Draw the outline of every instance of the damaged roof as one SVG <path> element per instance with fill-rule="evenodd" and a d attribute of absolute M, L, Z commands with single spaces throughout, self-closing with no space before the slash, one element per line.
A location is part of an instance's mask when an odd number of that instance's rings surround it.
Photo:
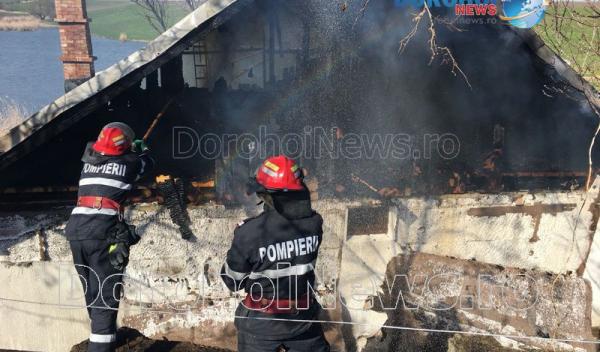
<path fill-rule="evenodd" d="M 142 80 L 147 75 L 155 71 L 164 64 L 180 54 L 200 36 L 217 27 L 242 8 L 250 0 L 208 0 L 168 30 L 149 43 L 146 47 L 134 53 L 105 70 L 98 73 L 92 78 L 46 106 L 19 125 L 13 128 L 0 138 L 0 169 L 4 169 L 18 159 L 39 147 L 47 139 L 65 130 L 117 96 L 123 91 Z"/>
<path fill-rule="evenodd" d="M 157 69 L 180 54 L 203 34 L 219 26 L 253 0 L 208 0 L 197 9 L 143 48 L 117 63 L 64 95 L 45 107 L 0 137 L 0 171 L 37 148 L 50 138 L 62 132 L 89 115 L 99 107 L 104 105 Z M 536 55 L 539 59 L 556 70 L 556 76 L 564 83 L 585 95 L 590 103 L 600 110 L 600 97 L 597 91 L 544 43 L 542 39 L 532 30 L 526 30 L 510 27 Z"/>

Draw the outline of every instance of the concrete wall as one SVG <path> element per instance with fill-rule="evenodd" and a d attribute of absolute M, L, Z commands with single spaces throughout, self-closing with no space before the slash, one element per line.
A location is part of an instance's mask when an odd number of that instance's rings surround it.
<path fill-rule="evenodd" d="M 3 262 L 0 266 L 0 295 L 2 299 L 0 303 L 0 349 L 35 351 L 67 351 L 75 344 L 85 339 L 89 336 L 88 320 L 84 301 L 80 287 L 74 286 L 77 290 L 72 289 L 71 283 L 81 285 L 71 263 L 45 262 L 37 262 L 14 264 Z"/>
<path fill-rule="evenodd" d="M 221 206 L 192 207 L 189 212 L 195 237 L 192 241 L 182 240 L 167 211 L 158 205 L 150 204 L 130 208 L 126 215 L 129 221 L 137 226 L 143 238 L 131 251 L 131 260 L 127 270 L 125 308 L 120 319 L 140 323 L 140 313 L 157 318 L 155 323 L 145 318 L 140 330 L 149 335 L 159 334 L 174 327 L 195 326 L 207 321 L 232 322 L 236 302 L 230 303 L 231 295 L 221 282 L 219 272 L 233 235 L 233 230 L 241 220 L 252 215 L 241 209 L 227 209 Z M 0 330 L 0 348 L 31 350 L 64 351 L 87 336 L 87 320 L 79 282 L 74 274 L 68 244 L 63 234 L 68 212 L 59 210 L 45 214 L 35 213 L 3 214 L 0 219 L 4 229 L 0 233 L 0 261 L 5 264 L 0 270 L 0 277 L 3 283 L 0 294 L 3 312 Z M 336 280 L 339 267 L 339 257 L 346 221 L 345 203 L 324 202 L 316 206 L 327 220 L 324 227 L 325 237 L 317 270 L 327 274 L 322 278 L 326 281 Z M 171 310 L 183 303 L 194 308 L 194 317 L 187 314 L 176 315 L 173 321 L 157 317 L 165 310 Z M 27 338 L 32 329 L 44 329 L 37 312 L 49 319 L 55 318 L 47 334 L 36 340 Z M 66 295 L 80 298 L 68 304 L 78 306 L 65 311 L 59 306 L 50 306 L 30 303 L 61 305 L 60 298 Z M 20 334 L 12 334 L 11 321 L 20 321 Z M 45 253 L 49 262 L 43 262 L 40 253 Z M 56 331 L 70 331 L 57 337 Z M 72 329 L 71 322 L 76 322 L 78 329 Z M 61 269 L 63 282 L 58 280 Z M 210 300 L 212 308 L 207 307 L 207 300 Z M 61 284 L 64 295 L 59 295 Z M 10 300 L 26 300 L 19 303 Z M 157 313 L 157 307 L 163 310 Z"/>
<path fill-rule="evenodd" d="M 398 199 L 385 204 L 371 200 L 348 202 L 318 200 L 314 205 L 325 219 L 325 232 L 317 269 L 320 296 L 332 318 L 339 312 L 344 319 L 360 324 L 344 331 L 345 341 L 365 347 L 372 338 L 381 335 L 381 326 L 390 318 L 369 305 L 369 298 L 381 295 L 386 270 L 395 257 L 418 251 L 442 257 L 446 256 L 504 267 L 527 269 L 532 272 L 575 273 L 586 260 L 595 229 L 594 203 L 599 195 L 597 184 L 591 192 L 483 195 L 476 194 L 449 196 L 432 199 L 414 198 Z M 119 320 L 151 336 L 183 336 L 182 331 L 195 331 L 197 341 L 222 344 L 223 337 L 235 334 L 231 325 L 237 300 L 221 284 L 218 274 L 237 222 L 251 214 L 242 209 L 230 209 L 214 205 L 189 208 L 195 240 L 187 241 L 181 239 L 166 210 L 152 203 L 130 208 L 125 216 L 143 233 L 142 241 L 132 249 L 127 281 L 125 302 Z M 81 307 L 65 310 L 60 307 L 1 300 L 0 348 L 61 351 L 87 336 L 86 316 L 77 281 L 73 281 L 68 244 L 63 235 L 68 209 L 44 213 L 0 214 L 2 229 L 0 233 L 0 279 L 3 283 L 0 298 L 62 305 L 65 297 L 70 297 L 69 304 Z M 374 204 L 389 208 L 389 218 L 381 233 L 356 233 L 348 239 L 348 208 L 370 207 Z M 583 298 L 574 319 L 589 320 L 590 309 Z M 576 274 L 565 276 L 585 297 L 589 297 Z M 542 314 L 532 325 L 547 328 L 553 320 Z M 589 336 L 588 326 L 574 332 L 570 336 Z M 515 335 L 528 335 L 530 328 L 514 327 Z M 24 335 L 12 333 L 15 320 Z M 364 218 L 364 226 L 382 219 Z M 588 276 L 599 266 L 587 265 Z M 558 304 L 572 304 L 565 298 L 560 298 Z M 26 338 L 34 330 L 39 339 Z M 55 296 L 65 288 L 65 295 Z M 62 266 L 65 275 L 58 275 Z"/>
<path fill-rule="evenodd" d="M 534 269 L 556 273 L 575 272 L 586 260 L 590 244 L 591 226 L 597 221 L 589 207 L 597 201 L 598 192 L 596 188 L 589 193 L 556 193 L 534 194 L 470 195 L 445 196 L 438 199 L 401 199 L 396 202 L 396 206 L 391 208 L 392 216 L 390 235 L 403 248 L 413 251 L 422 252 L 526 269 Z"/>

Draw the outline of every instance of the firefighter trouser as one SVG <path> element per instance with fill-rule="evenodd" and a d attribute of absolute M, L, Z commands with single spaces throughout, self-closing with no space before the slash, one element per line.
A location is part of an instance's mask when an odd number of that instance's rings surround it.
<path fill-rule="evenodd" d="M 88 352 L 97 352 L 114 351 L 116 336 L 116 322 L 122 285 L 122 271 L 117 270 L 110 264 L 108 250 L 110 244 L 105 240 L 82 240 L 78 241 L 70 241 L 70 245 L 76 270 L 79 275 L 83 287 L 88 312 L 91 322 L 91 331 L 88 348 Z"/>
<path fill-rule="evenodd" d="M 268 339 L 263 335 L 255 335 L 238 331 L 238 352 L 330 352 L 330 347 L 324 336 L 322 328 L 320 324 L 316 323 L 307 331 L 299 336 L 282 340 L 272 340 Z"/>

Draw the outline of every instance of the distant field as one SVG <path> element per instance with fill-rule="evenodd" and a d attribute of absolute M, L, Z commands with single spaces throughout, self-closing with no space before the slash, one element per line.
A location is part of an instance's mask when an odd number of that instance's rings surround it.
<path fill-rule="evenodd" d="M 123 32 L 129 40 L 152 40 L 159 34 L 150 25 L 147 21 L 141 8 L 127 0 L 88 0 L 87 4 L 88 8 L 88 16 L 92 19 L 91 26 L 91 30 L 93 34 L 109 38 L 118 39 Z M 169 20 L 171 26 L 185 16 L 189 12 L 180 4 L 171 4 L 169 10 Z"/>
<path fill-rule="evenodd" d="M 131 2 L 127 0 L 87 0 L 87 7 L 88 11 L 92 11 L 108 9 L 116 9 L 124 6 L 131 5 Z"/>
<path fill-rule="evenodd" d="M 18 0 L 0 0 L 0 8 L 5 10 L 16 11 L 20 11 L 27 12 L 29 9 L 29 5 L 25 2 Z"/>
<path fill-rule="evenodd" d="M 149 25 L 141 8 L 127 0 L 87 0 L 88 17 L 92 19 L 91 26 L 91 31 L 95 35 L 113 39 L 118 39 L 123 32 L 129 40 L 142 40 L 146 41 L 154 39 L 159 34 Z M 20 0 L 0 0 L 0 9 L 12 11 L 19 11 L 28 12 L 30 4 L 26 1 Z M 182 3 L 171 3 L 169 9 L 169 19 L 170 25 L 174 24 L 186 15 L 189 11 Z"/>

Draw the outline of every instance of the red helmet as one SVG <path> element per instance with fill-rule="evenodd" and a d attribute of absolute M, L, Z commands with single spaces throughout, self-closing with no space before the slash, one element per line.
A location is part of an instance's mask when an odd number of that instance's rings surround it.
<path fill-rule="evenodd" d="M 271 157 L 264 161 L 262 165 L 258 168 L 256 176 L 256 182 L 268 191 L 300 191 L 305 189 L 302 181 L 303 177 L 302 171 L 293 160 L 283 155 Z"/>
<path fill-rule="evenodd" d="M 103 155 L 115 156 L 124 154 L 126 151 L 131 149 L 131 145 L 135 137 L 133 130 L 126 124 L 119 122 L 113 122 L 104 126 L 99 135 L 97 140 L 92 146 L 95 151 Z"/>

